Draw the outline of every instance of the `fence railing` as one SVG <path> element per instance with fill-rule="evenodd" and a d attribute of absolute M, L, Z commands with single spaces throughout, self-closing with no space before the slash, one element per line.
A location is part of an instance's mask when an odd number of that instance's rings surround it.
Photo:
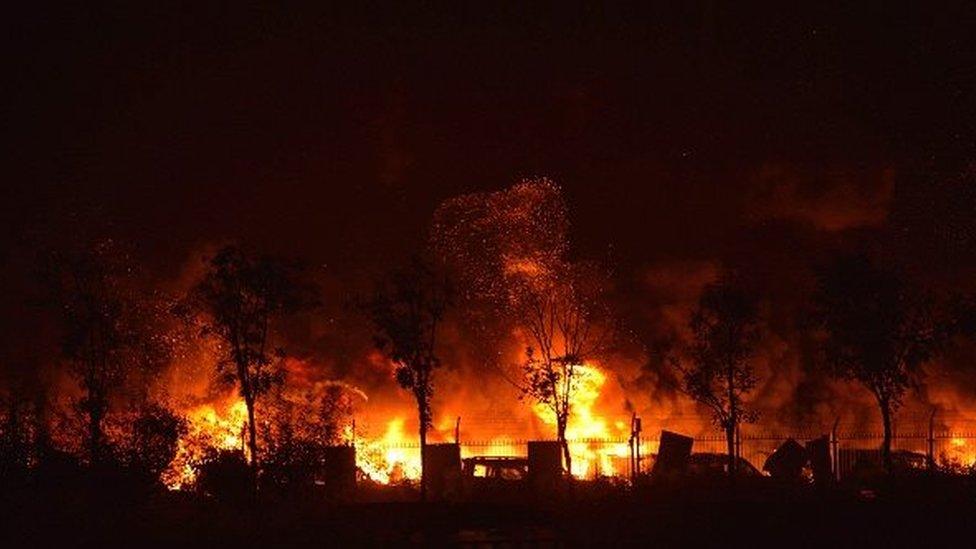
<path fill-rule="evenodd" d="M 841 479 L 855 471 L 858 467 L 880 462 L 883 435 L 878 432 L 846 431 L 836 430 L 828 433 L 795 432 L 740 433 L 735 440 L 736 453 L 761 472 L 766 459 L 783 443 L 791 437 L 801 443 L 824 436 L 828 437 L 830 443 L 832 467 L 837 478 Z M 659 438 L 640 436 L 638 446 L 632 444 L 632 438 L 617 437 L 607 438 L 581 438 L 568 440 L 574 459 L 574 474 L 585 478 L 606 477 L 632 477 L 636 468 L 645 473 L 649 471 L 658 452 Z M 939 431 L 909 430 L 896 433 L 892 436 L 892 449 L 902 466 L 915 468 L 936 465 L 968 467 L 976 463 L 976 431 Z M 495 438 L 479 440 L 463 440 L 459 442 L 462 458 L 477 456 L 526 456 L 529 439 L 517 438 Z M 723 454 L 727 452 L 727 441 L 722 433 L 706 433 L 694 437 L 693 452 Z M 380 443 L 373 448 L 398 450 L 404 458 L 419 457 L 419 444 L 415 442 L 401 442 L 388 444 Z"/>

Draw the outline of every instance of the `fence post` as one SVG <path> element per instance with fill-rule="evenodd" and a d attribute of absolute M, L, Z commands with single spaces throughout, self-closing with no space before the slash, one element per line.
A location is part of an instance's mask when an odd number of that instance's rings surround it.
<path fill-rule="evenodd" d="M 933 473 L 935 469 L 934 452 L 934 418 L 937 410 L 934 407 L 929 417 L 928 436 L 928 447 L 927 458 L 929 471 Z"/>
<path fill-rule="evenodd" d="M 835 479 L 838 483 L 841 479 L 841 475 L 839 459 L 839 450 L 838 427 L 840 418 L 837 416 L 831 430 L 831 436 L 830 441 L 832 457 L 832 466 Z"/>
<path fill-rule="evenodd" d="M 641 442 L 642 422 L 640 417 L 636 417 L 635 432 L 634 438 L 635 444 L 635 469 L 638 477 L 640 476 L 641 470 Z"/>
<path fill-rule="evenodd" d="M 630 449 L 630 475 L 632 484 L 635 484 L 638 472 L 637 444 L 638 438 L 636 426 L 637 422 L 636 412 L 632 412 L 631 430 L 629 443 Z"/>
<path fill-rule="evenodd" d="M 741 446 L 742 442 L 741 433 L 741 426 L 737 423 L 735 434 L 735 459 L 737 463 L 741 458 Z"/>

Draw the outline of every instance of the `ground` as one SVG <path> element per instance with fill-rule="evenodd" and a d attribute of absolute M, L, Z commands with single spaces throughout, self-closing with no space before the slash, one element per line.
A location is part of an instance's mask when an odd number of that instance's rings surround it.
<path fill-rule="evenodd" d="M 18 495 L 6 493 L 2 547 L 81 546 L 264 547 L 297 546 L 311 547 L 396 545 L 484 547 L 511 546 L 590 546 L 595 545 L 702 546 L 899 546 L 968 545 L 976 503 L 973 493 L 906 489 L 876 495 L 835 490 L 770 494 L 712 492 L 687 495 L 639 491 L 574 494 L 558 501 L 436 503 L 394 502 L 330 504 L 303 497 L 233 504 L 176 493 L 160 493 L 147 498 L 106 497 L 107 491 L 100 495 Z"/>

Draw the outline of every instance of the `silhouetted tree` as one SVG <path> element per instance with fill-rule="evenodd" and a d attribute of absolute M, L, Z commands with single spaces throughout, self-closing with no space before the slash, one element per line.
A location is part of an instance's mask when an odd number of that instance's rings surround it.
<path fill-rule="evenodd" d="M 570 265 L 550 266 L 546 276 L 526 277 L 514 286 L 514 308 L 528 343 L 520 387 L 523 398 L 529 398 L 544 406 L 554 414 L 557 438 L 562 448 L 567 472 L 571 472 L 572 460 L 566 433 L 571 416 L 573 403 L 581 385 L 587 361 L 597 358 L 608 350 L 612 333 L 606 324 L 599 298 L 602 286 L 594 270 Z"/>
<path fill-rule="evenodd" d="M 146 403 L 140 409 L 131 426 L 131 431 L 126 450 L 121 457 L 127 466 L 146 479 L 156 483 L 160 476 L 176 455 L 179 440 L 187 431 L 186 421 L 169 409 L 156 403 Z"/>
<path fill-rule="evenodd" d="M 452 288 L 448 280 L 429 265 L 418 259 L 410 263 L 407 267 L 394 272 L 390 278 L 364 306 L 376 329 L 375 344 L 396 366 L 396 380 L 401 387 L 411 391 L 415 399 L 418 412 L 421 453 L 421 498 L 426 499 L 426 461 L 423 456 L 427 438 L 427 433 L 432 421 L 431 400 L 433 393 L 433 371 L 441 365 L 437 352 L 437 334 L 439 325 L 452 301 Z"/>
<path fill-rule="evenodd" d="M 839 257 L 820 272 L 816 298 L 817 322 L 826 331 L 823 343 L 823 363 L 829 373 L 839 378 L 858 382 L 870 391 L 879 406 L 883 425 L 882 458 L 886 470 L 890 473 L 892 464 L 891 455 L 892 421 L 906 391 L 921 375 L 920 366 L 938 352 L 945 340 L 945 333 L 935 320 L 932 301 L 900 278 L 894 271 L 882 268 L 863 255 Z"/>
<path fill-rule="evenodd" d="M 82 248 L 56 251 L 49 254 L 42 261 L 40 274 L 47 291 L 48 300 L 59 321 L 62 351 L 70 366 L 70 372 L 78 381 L 84 393 L 77 406 L 87 421 L 86 446 L 92 463 L 97 464 L 104 458 L 106 444 L 103 423 L 108 412 L 112 395 L 121 388 L 127 377 L 141 371 L 157 370 L 168 356 L 168 343 L 158 320 L 158 297 L 140 289 L 134 279 L 135 268 L 130 258 L 119 245 L 111 240 L 102 240 Z"/>
<path fill-rule="evenodd" d="M 255 418 L 255 402 L 273 385 L 281 382 L 284 374 L 279 365 L 285 351 L 279 347 L 273 347 L 273 324 L 276 319 L 299 311 L 314 305 L 314 288 L 300 280 L 298 267 L 269 256 L 251 254 L 236 246 L 226 246 L 208 260 L 208 271 L 192 289 L 177 311 L 180 315 L 202 324 L 202 335 L 217 338 L 224 355 L 216 366 L 224 381 L 237 385 L 247 411 L 247 442 L 253 478 L 256 487 L 259 459 Z"/>
<path fill-rule="evenodd" d="M 706 286 L 689 323 L 692 338 L 684 359 L 672 356 L 672 363 L 678 372 L 680 390 L 709 409 L 715 422 L 723 431 L 726 438 L 730 479 L 736 475 L 735 443 L 736 431 L 740 423 L 755 421 L 756 413 L 747 407 L 744 397 L 756 387 L 757 379 L 751 361 L 761 337 L 761 326 L 757 298 L 730 279 L 726 278 Z"/>

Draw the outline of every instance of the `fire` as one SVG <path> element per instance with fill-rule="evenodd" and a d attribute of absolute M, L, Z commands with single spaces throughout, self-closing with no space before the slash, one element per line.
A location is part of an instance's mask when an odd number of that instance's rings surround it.
<path fill-rule="evenodd" d="M 567 438 L 573 441 L 570 445 L 573 475 L 582 478 L 600 475 L 611 476 L 622 472 L 620 462 L 629 457 L 629 446 L 623 441 L 629 434 L 629 426 L 620 421 L 612 422 L 599 413 L 598 407 L 601 391 L 606 383 L 606 375 L 595 365 L 578 366 L 579 385 L 573 396 L 570 423 L 567 430 Z M 357 465 L 364 476 L 376 482 L 386 484 L 407 479 L 417 480 L 421 473 L 420 452 L 416 433 L 407 431 L 405 417 L 397 416 L 386 423 L 384 433 L 378 437 L 356 437 Z M 477 447 L 475 451 L 464 447 L 464 458 L 472 455 L 513 456 L 524 453 L 510 435 L 490 438 L 487 445 Z M 555 419 L 551 409 L 536 403 L 531 409 L 544 424 L 555 427 Z M 453 415 L 441 422 L 441 428 L 432 430 L 432 438 L 448 438 L 443 435 L 453 428 Z M 619 439 L 620 443 L 598 444 L 587 442 L 587 440 Z"/>
<path fill-rule="evenodd" d="M 355 440 L 357 466 L 364 476 L 376 482 L 387 484 L 407 479 L 420 479 L 421 468 L 419 446 L 417 442 L 417 435 L 404 433 L 405 420 L 401 417 L 395 417 L 387 423 L 385 434 L 377 439 Z"/>
<path fill-rule="evenodd" d="M 955 437 L 950 439 L 943 456 L 948 462 L 967 467 L 973 466 L 976 462 L 976 448 L 971 444 L 971 440 L 964 438 Z"/>
<path fill-rule="evenodd" d="M 570 416 L 566 436 L 569 441 L 578 441 L 570 443 L 570 454 L 572 458 L 572 475 L 580 478 L 600 475 L 611 476 L 618 473 L 617 460 L 629 456 L 629 448 L 625 442 L 597 446 L 585 441 L 591 439 L 609 439 L 626 437 L 629 433 L 626 425 L 618 421 L 611 426 L 596 410 L 601 391 L 606 382 L 606 375 L 595 365 L 578 365 L 576 371 L 579 382 L 571 398 Z M 552 410 L 544 404 L 537 403 L 533 405 L 533 412 L 546 424 L 555 427 L 556 419 Z"/>
<path fill-rule="evenodd" d="M 192 409 L 186 413 L 187 433 L 179 440 L 176 455 L 169 467 L 162 475 L 162 480 L 168 488 L 176 490 L 192 484 L 196 477 L 195 466 L 209 449 L 231 450 L 238 449 L 245 451 L 244 432 L 247 420 L 246 405 L 242 399 L 237 398 L 224 405 L 204 404 Z"/>
<path fill-rule="evenodd" d="M 573 395 L 567 437 L 571 441 L 572 475 L 581 478 L 603 475 L 608 476 L 622 473 L 621 463 L 630 455 L 628 445 L 624 441 L 629 433 L 628 425 L 618 421 L 609 421 L 599 410 L 601 394 L 607 384 L 606 374 L 594 364 L 577 366 L 579 384 Z M 188 428 L 186 434 L 179 440 L 176 456 L 163 475 L 163 481 L 172 490 L 193 486 L 197 473 L 195 467 L 208 452 L 214 449 L 247 451 L 245 440 L 247 413 L 244 401 L 235 394 L 221 400 L 191 408 L 184 413 Z M 357 466 L 362 476 L 378 483 L 387 484 L 421 478 L 421 467 L 418 434 L 409 425 L 409 417 L 402 408 L 391 412 L 378 434 L 356 433 L 351 425 L 344 428 L 341 438 L 356 447 Z M 518 432 L 488 433 L 475 448 L 463 447 L 463 458 L 475 455 L 502 456 L 524 455 L 524 446 L 517 441 L 528 432 L 518 428 Z M 430 442 L 452 440 L 457 415 L 463 416 L 463 409 L 442 416 L 430 432 Z M 533 404 L 532 411 L 541 423 L 554 430 L 555 420 L 552 410 L 543 405 Z M 591 439 L 618 439 L 620 443 L 604 444 L 589 443 Z"/>

